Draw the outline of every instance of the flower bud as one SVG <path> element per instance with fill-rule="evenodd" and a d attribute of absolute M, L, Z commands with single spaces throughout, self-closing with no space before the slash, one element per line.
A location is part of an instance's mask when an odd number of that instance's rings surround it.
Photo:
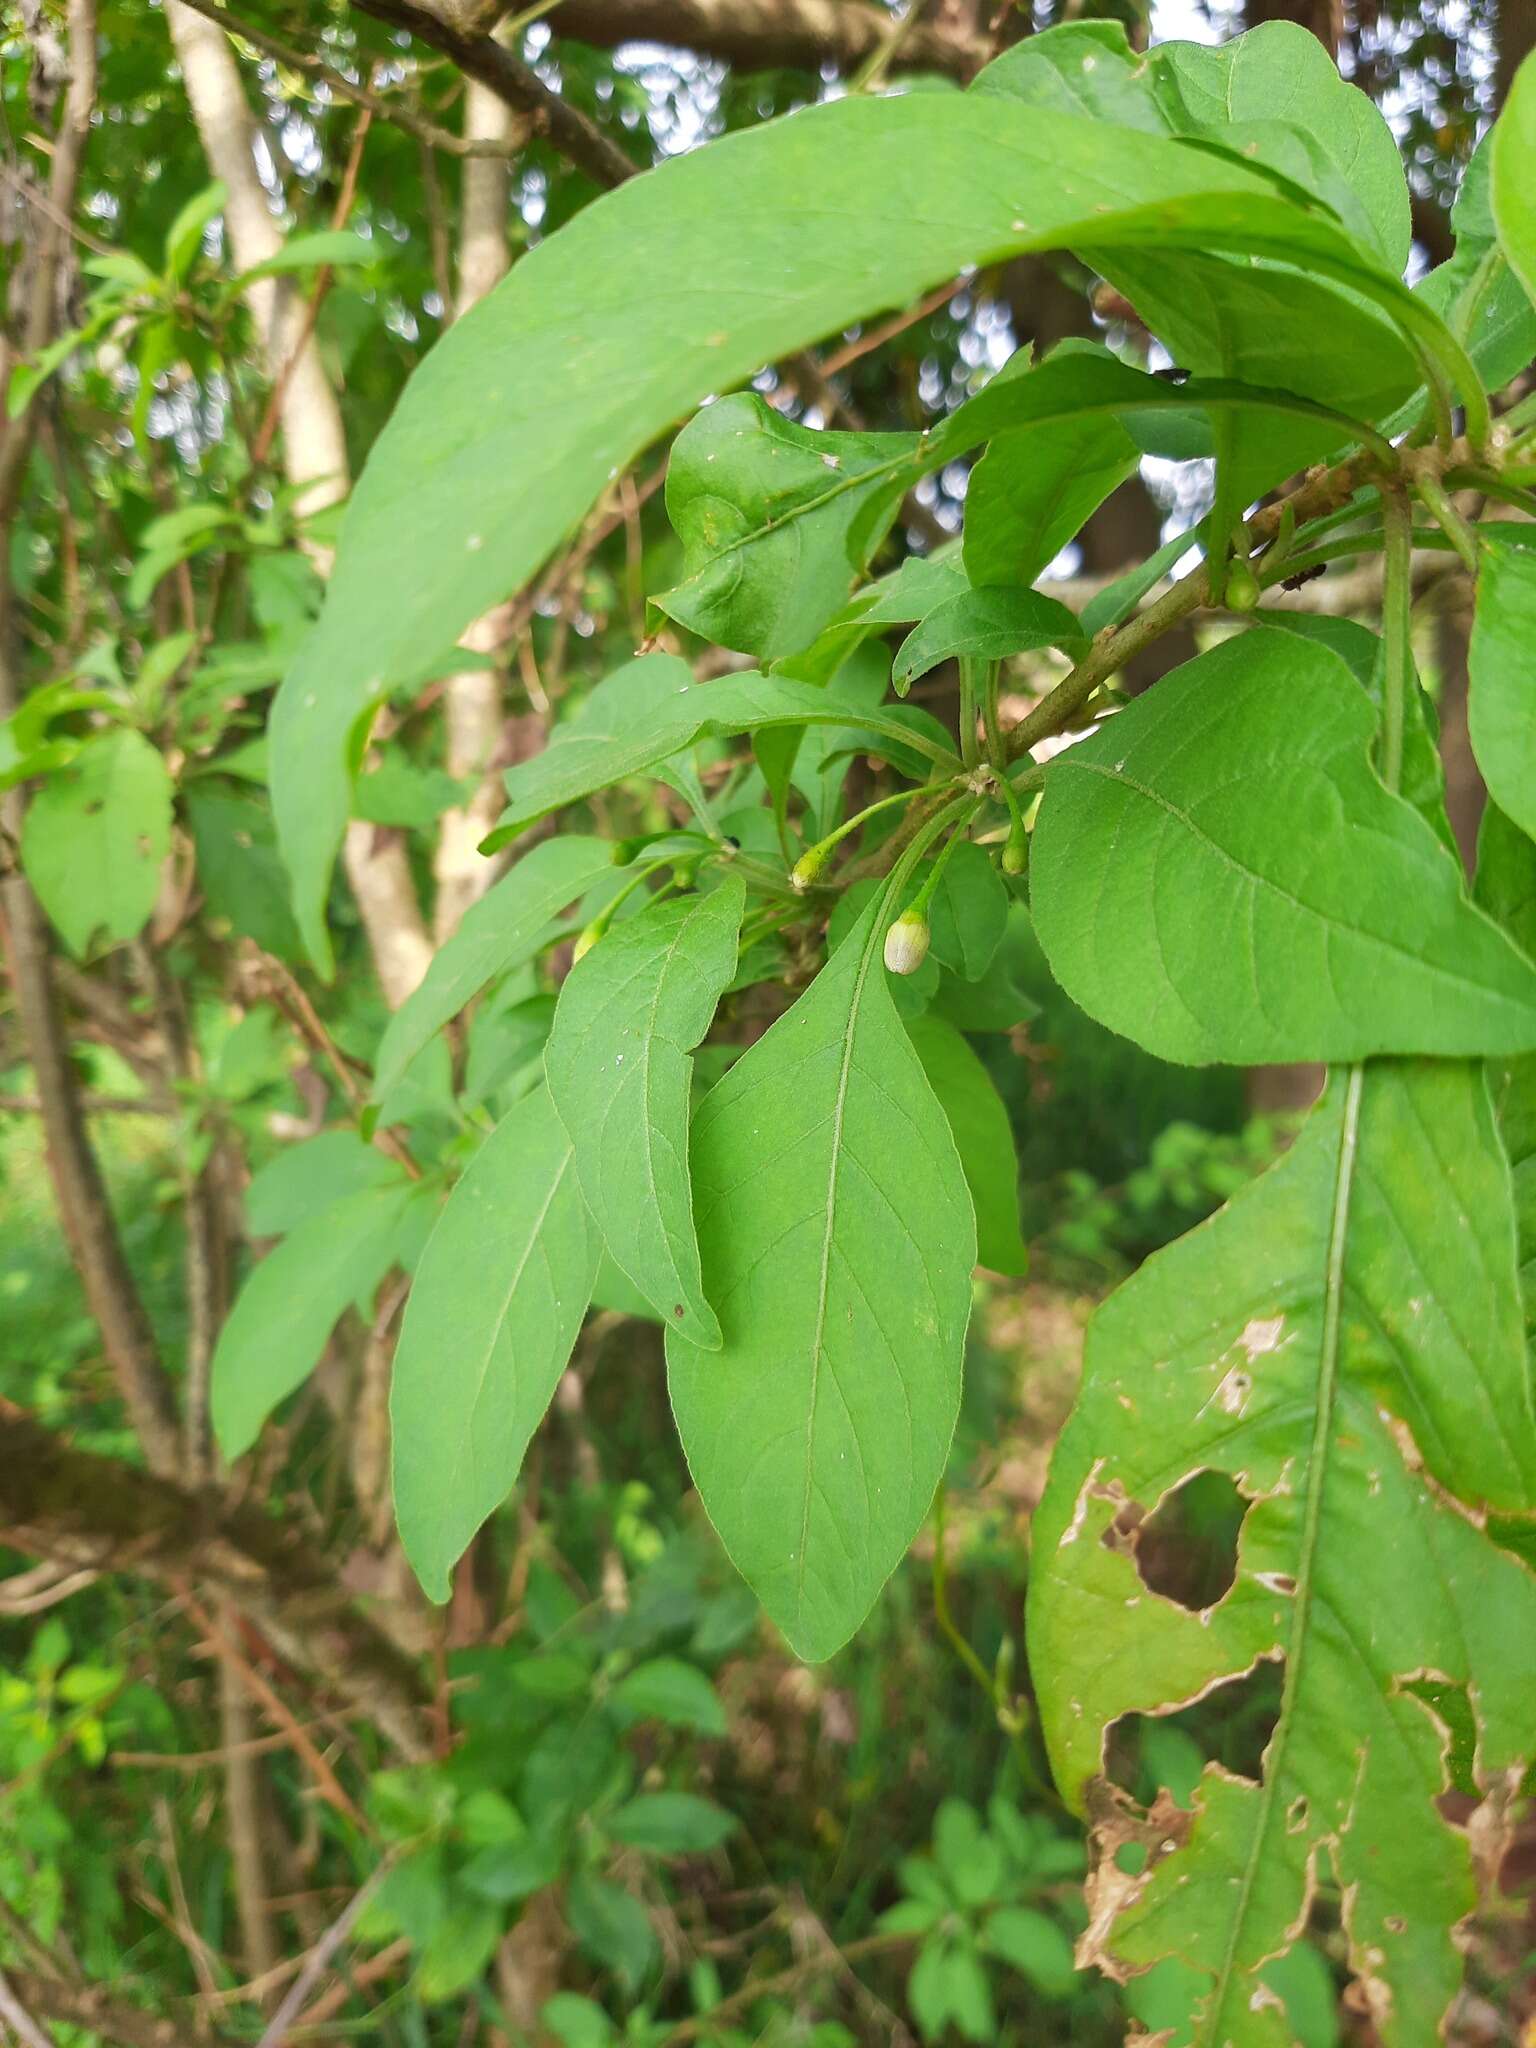
<path fill-rule="evenodd" d="M 1225 603 L 1230 610 L 1241 613 L 1251 612 L 1258 603 L 1260 592 L 1256 577 L 1248 561 L 1240 556 L 1233 559 L 1228 569 L 1225 597 Z"/>
<path fill-rule="evenodd" d="M 826 860 L 826 848 L 819 845 L 811 848 L 801 856 L 792 869 L 789 877 L 791 885 L 797 893 L 803 893 L 813 886 L 818 878 Z"/>
<path fill-rule="evenodd" d="M 604 934 L 606 927 L 605 921 L 599 919 L 592 922 L 579 933 L 573 945 L 572 964 L 579 963 Z"/>
<path fill-rule="evenodd" d="M 884 964 L 890 972 L 901 975 L 911 975 L 921 967 L 928 954 L 931 934 L 927 919 L 917 909 L 909 909 L 901 914 L 889 927 L 884 942 Z"/>
<path fill-rule="evenodd" d="M 1029 841 L 1023 818 L 1018 818 L 1010 830 L 1001 858 L 1001 868 L 1009 877 L 1023 874 L 1028 863 Z"/>

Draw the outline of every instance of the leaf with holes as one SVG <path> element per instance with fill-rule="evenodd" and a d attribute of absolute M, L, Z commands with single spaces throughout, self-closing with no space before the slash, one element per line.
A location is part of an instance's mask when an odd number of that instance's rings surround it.
<path fill-rule="evenodd" d="M 975 1240 L 970 1198 L 947 1122 L 900 1022 L 880 959 L 886 920 L 880 898 L 870 905 L 807 992 L 736 1064 L 705 1100 L 694 1121 L 692 1164 L 704 1288 L 721 1322 L 723 1349 L 706 1352 L 669 1329 L 667 1351 L 674 1412 L 692 1474 L 727 1551 L 801 1657 L 828 1658 L 859 1625 L 927 1513 L 947 1455 L 958 1407 Z"/>
<path fill-rule="evenodd" d="M 1197 2048 L 1280 2048 L 1294 2037 L 1267 1967 L 1295 1943 L 1319 1881 L 1339 1885 L 1350 1965 L 1383 2040 L 1400 2048 L 1432 2039 L 1461 1978 L 1455 1927 L 1475 1899 L 1471 1840 L 1436 1811 L 1448 1783 L 1442 1696 L 1476 1719 L 1478 1784 L 1493 1833 L 1532 1752 L 1536 1664 L 1536 1576 L 1493 1539 L 1501 1524 L 1530 1533 L 1536 1512 L 1536 1454 L 1516 1270 L 1512 1192 L 1480 1066 L 1400 1061 L 1341 1071 L 1290 1154 L 1206 1225 L 1151 1259 L 1093 1318 L 1079 1403 L 1059 1446 L 1035 1528 L 1027 1634 L 1057 1782 L 1093 1823 L 1092 1923 L 1079 1955 L 1120 1977 L 1176 1955 L 1199 1975 L 1189 2040 Z M 1280 1705 L 1256 1781 L 1208 1763 L 1187 1810 L 1164 1792 L 1147 1811 L 1105 1778 L 1108 1736 L 1123 1716 L 1167 1714 L 1249 1674 L 1275 1669 Z M 1245 1510 L 1225 1590 L 1203 1607 L 1177 1599 L 1148 1532 L 1193 1475 L 1215 1473 L 1239 1490 Z"/>
<path fill-rule="evenodd" d="M 477 1531 L 514 1485 L 528 1441 L 545 1412 L 574 1344 L 596 1280 L 600 1242 L 579 1191 L 571 1144 L 545 1090 L 538 1089 L 518 1103 L 495 1129 L 452 1194 L 422 1255 L 395 1354 L 391 1385 L 394 1502 L 402 1544 L 428 1595 L 447 1600 L 452 1567 Z"/>
<path fill-rule="evenodd" d="M 735 971 L 745 892 L 739 877 L 729 876 L 708 895 L 656 903 L 608 932 L 573 969 L 562 989 L 545 1059 L 551 1097 L 574 1147 L 581 1189 L 611 1257 L 664 1320 L 709 1349 L 720 1345 L 719 1326 L 701 1287 L 688 1172 L 688 1136 L 693 1053 Z"/>
<path fill-rule="evenodd" d="M 97 935 L 110 944 L 136 938 L 153 911 L 161 884 L 161 869 L 171 845 L 172 785 L 160 753 L 140 734 L 121 726 L 91 740 L 71 761 L 51 774 L 28 808 L 21 838 L 22 862 L 29 881 L 72 952 L 84 958 Z"/>
<path fill-rule="evenodd" d="M 1041 943 L 1059 983 L 1088 1013 L 1163 1057 L 1183 1061 L 1345 1060 L 1380 1053 L 1473 1054 L 1536 1049 L 1536 970 L 1466 898 L 1456 861 L 1410 804 L 1386 791 L 1368 759 L 1377 714 L 1342 659 L 1323 645 L 1261 627 L 1235 637 L 1188 664 L 1051 763 L 1031 856 L 1032 909 Z"/>

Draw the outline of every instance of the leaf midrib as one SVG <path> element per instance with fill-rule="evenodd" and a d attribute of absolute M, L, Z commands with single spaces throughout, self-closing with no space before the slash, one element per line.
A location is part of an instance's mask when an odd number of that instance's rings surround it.
<path fill-rule="evenodd" d="M 1254 1886 L 1269 1833 L 1300 1687 L 1311 1620 L 1313 1574 L 1317 1555 L 1338 1382 L 1345 1259 L 1358 1148 L 1365 1068 L 1358 1064 L 1349 1070 L 1342 1121 L 1330 1227 L 1324 1297 L 1324 1316 L 1316 1408 L 1290 1630 L 1280 1708 L 1275 1731 L 1264 1757 L 1258 1809 L 1228 1938 L 1207 2011 L 1206 2041 L 1219 2041 Z"/>
<path fill-rule="evenodd" d="M 854 980 L 832 1114 L 832 1134 L 823 1237 L 811 1358 L 812 1369 L 805 1437 L 804 1485 L 795 1584 L 796 1612 L 803 1618 L 811 1504 L 814 1491 L 814 1435 L 826 1324 L 829 1283 L 843 1145 L 842 1136 L 847 1094 L 853 1067 L 853 1055 L 863 994 L 878 943 L 882 942 L 883 918 L 877 914 L 872 920 Z"/>

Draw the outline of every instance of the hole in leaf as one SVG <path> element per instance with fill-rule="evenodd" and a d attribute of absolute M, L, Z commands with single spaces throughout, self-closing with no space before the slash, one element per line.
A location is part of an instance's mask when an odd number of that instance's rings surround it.
<path fill-rule="evenodd" d="M 1426 1674 L 1398 1681 L 1398 1689 L 1416 1699 L 1434 1721 L 1442 1738 L 1445 1774 L 1445 1793 L 1459 1796 L 1463 1813 L 1468 1799 L 1475 1803 L 1482 1797 L 1476 1772 L 1477 1724 L 1465 1685 L 1442 1676 Z M 1445 1815 L 1460 1824 L 1459 1813 Z"/>
<path fill-rule="evenodd" d="M 1236 1576 L 1239 1531 L 1249 1503 L 1228 1474 L 1207 1468 L 1193 1474 L 1165 1495 L 1149 1515 L 1136 1501 L 1124 1504 L 1104 1533 L 1104 1545 L 1131 1555 L 1140 1578 L 1150 1591 L 1195 1613 L 1215 1605 L 1233 1585 Z"/>
<path fill-rule="evenodd" d="M 1107 1775 L 1145 1807 L 1150 1807 L 1161 1789 L 1188 1811 L 1205 1764 L 1214 1761 L 1231 1774 L 1259 1783 L 1263 1773 L 1263 1755 L 1279 1718 L 1284 1672 L 1283 1659 L 1261 1659 L 1248 1673 L 1217 1683 L 1200 1699 L 1170 1715 L 1127 1714 L 1111 1728 L 1106 1745 Z M 1302 1806 L 1303 1800 L 1292 1804 L 1288 1819 Z"/>

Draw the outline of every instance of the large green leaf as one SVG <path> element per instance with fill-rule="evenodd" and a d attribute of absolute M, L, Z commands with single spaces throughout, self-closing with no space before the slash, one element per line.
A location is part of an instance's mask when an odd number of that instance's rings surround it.
<path fill-rule="evenodd" d="M 1020 1228 L 1018 1160 L 1007 1110 L 982 1062 L 958 1029 L 941 1017 L 929 1014 L 907 1019 L 906 1028 L 951 1130 L 975 1210 L 978 1262 L 994 1272 L 1021 1275 L 1029 1263 Z"/>
<path fill-rule="evenodd" d="M 1469 729 L 1474 752 L 1492 798 L 1525 833 L 1536 834 L 1536 549 L 1512 545 L 1502 540 L 1484 539 L 1480 552 L 1474 627 L 1469 650 Z"/>
<path fill-rule="evenodd" d="M 1143 53 L 1133 51 L 1119 22 L 1070 23 L 1021 40 L 982 70 L 975 89 L 1006 95 L 1036 108 L 1082 112 L 1118 126 L 1194 139 L 1255 158 L 1282 175 L 1294 177 L 1328 203 L 1344 207 L 1394 273 L 1407 261 L 1411 232 L 1409 195 L 1396 141 L 1378 106 L 1365 93 L 1342 78 L 1320 41 L 1293 21 L 1268 21 L 1218 46 L 1171 40 Z M 1281 128 L 1303 145 L 1300 153 L 1280 147 Z"/>
<path fill-rule="evenodd" d="M 1494 130 L 1492 144 L 1492 208 L 1503 252 L 1530 299 L 1536 303 L 1536 56 L 1528 55 L 1518 70 Z"/>
<path fill-rule="evenodd" d="M 410 1295 L 393 1365 L 391 1396 L 394 1502 L 403 1547 L 430 1598 L 448 1598 L 451 1569 L 485 1519 L 502 1503 L 516 1479 L 528 1441 L 548 1406 L 579 1331 L 597 1271 L 600 1241 L 580 1195 L 570 1141 L 545 1090 L 538 1089 L 517 1104 L 490 1135 L 448 1201 L 423 1254 Z"/>
<path fill-rule="evenodd" d="M 922 474 L 916 435 L 816 432 L 785 419 L 756 394 L 740 393 L 705 408 L 675 440 L 669 462 L 666 493 L 667 513 L 684 546 L 684 581 L 652 601 L 659 610 L 712 641 L 770 660 L 806 647 L 841 605 L 887 531 L 905 490 Z"/>
<path fill-rule="evenodd" d="M 572 1142 L 582 1191 L 611 1257 L 668 1325 L 684 1331 L 705 1347 L 719 1347 L 720 1329 L 701 1286 L 688 1168 L 688 1135 L 694 1051 L 735 973 L 745 890 L 739 877 L 729 875 L 707 895 L 657 903 L 612 929 L 580 960 L 564 983 L 545 1057 L 550 1094 Z"/>
<path fill-rule="evenodd" d="M 423 981 L 389 1022 L 377 1054 L 373 1102 L 383 1102 L 415 1056 L 442 1026 L 496 976 L 526 963 L 550 937 L 553 921 L 613 866 L 611 844 L 591 837 L 572 836 L 544 842 L 532 850 L 467 912 L 457 930 L 434 955 Z"/>
<path fill-rule="evenodd" d="M 1461 1977 L 1455 1925 L 1474 1901 L 1470 1837 L 1436 1810 L 1448 1784 L 1448 1729 L 1460 1718 L 1476 1729 L 1476 1779 L 1499 1813 L 1531 1752 L 1536 1681 L 1536 1577 L 1484 1533 L 1484 1513 L 1536 1511 L 1536 1447 L 1516 1281 L 1511 1193 L 1481 1069 L 1472 1063 L 1386 1062 L 1338 1074 L 1291 1153 L 1208 1224 L 1150 1260 L 1093 1318 L 1080 1403 L 1061 1441 L 1035 1526 L 1027 1638 L 1045 1734 L 1063 1793 L 1094 1817 L 1093 1923 L 1080 1955 L 1120 1975 L 1174 1955 L 1197 1974 L 1201 1990 L 1185 2040 L 1200 2048 L 1287 2048 L 1295 2033 L 1265 1970 L 1298 1939 L 1324 1873 L 1339 1887 L 1350 1960 L 1381 2038 L 1393 2048 L 1430 2042 Z M 1168 1714 L 1229 1682 L 1272 1670 L 1279 1679 L 1279 1710 L 1257 1781 L 1208 1763 L 1188 1811 L 1166 1794 L 1146 1813 L 1103 1777 L 1108 1733 L 1124 1716 Z M 1158 1511 L 1196 1474 L 1225 1474 L 1242 1498 L 1231 1586 L 1202 1608 L 1166 1574 L 1181 1538 L 1159 1542 Z"/>
<path fill-rule="evenodd" d="M 98 934 L 109 943 L 135 938 L 154 909 L 171 835 L 172 786 L 160 753 L 139 733 L 119 726 L 92 740 L 66 765 L 53 771 L 28 807 L 21 843 L 23 865 L 32 887 L 73 953 L 83 958 Z"/>
<path fill-rule="evenodd" d="M 780 676 L 765 676 L 749 671 L 704 683 L 683 685 L 669 698 L 619 730 L 591 734 L 573 725 L 571 736 L 505 773 L 510 802 L 485 844 L 491 850 L 548 813 L 575 802 L 624 777 L 649 772 L 700 740 L 797 725 L 836 725 L 857 729 L 906 750 L 912 748 L 958 772 L 959 762 L 948 750 L 891 713 L 860 708 L 819 686 Z"/>
<path fill-rule="evenodd" d="M 406 1211 L 416 1194 L 412 1184 L 396 1179 L 346 1195 L 312 1216 L 255 1266 L 242 1286 L 218 1339 L 211 1370 L 210 1404 L 214 1430 L 225 1457 L 233 1461 L 250 1448 L 273 1409 L 309 1377 L 342 1313 L 354 1303 L 366 1304 L 398 1256 Z"/>
<path fill-rule="evenodd" d="M 620 468 L 709 393 L 731 388 L 763 363 L 886 306 L 903 304 L 965 264 L 1069 244 L 1097 256 L 1138 245 L 1257 253 L 1347 282 L 1401 318 L 1449 363 L 1456 352 L 1437 319 L 1324 214 L 1301 205 L 1255 171 L 1203 148 L 1039 109 L 1023 124 L 1007 99 L 983 94 L 916 94 L 893 98 L 849 97 L 723 139 L 620 186 L 541 244 L 428 356 L 376 445 L 349 506 L 322 619 L 281 687 L 272 723 L 274 801 L 302 930 L 317 963 L 330 964 L 324 909 L 328 878 L 347 815 L 348 773 L 363 720 L 396 683 L 418 676 L 478 613 L 525 580 Z"/>
<path fill-rule="evenodd" d="M 880 956 L 888 912 L 875 900 L 805 994 L 710 1092 L 694 1121 L 692 1163 L 704 1286 L 722 1325 L 723 1349 L 705 1352 L 669 1329 L 667 1348 L 673 1407 L 692 1475 L 726 1549 L 801 1657 L 828 1658 L 858 1626 L 925 1517 L 944 1466 L 958 1408 L 975 1239 L 969 1195 L 949 1127 L 893 1005 Z"/>
<path fill-rule="evenodd" d="M 1340 657 L 1321 644 L 1259 627 L 1200 656 L 1051 764 L 1031 856 L 1032 907 L 1039 937 L 1061 986 L 1094 1017 L 1164 1057 L 1184 1061 L 1352 1060 L 1380 1053 L 1471 1054 L 1536 1048 L 1536 970 L 1466 898 L 1456 862 L 1411 805 L 1384 789 L 1368 758 L 1377 720 L 1372 705 Z"/>

